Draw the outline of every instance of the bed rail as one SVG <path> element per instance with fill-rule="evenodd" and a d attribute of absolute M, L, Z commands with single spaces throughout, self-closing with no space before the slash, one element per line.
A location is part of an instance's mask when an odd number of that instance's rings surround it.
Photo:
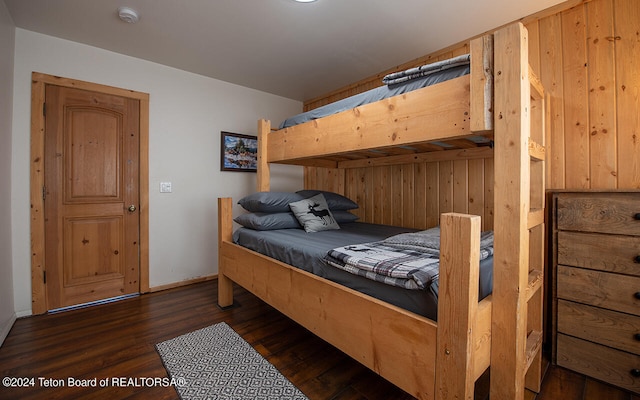
<path fill-rule="evenodd" d="M 437 347 L 436 358 L 436 398 L 447 399 L 473 399 L 475 380 L 488 368 L 490 359 L 490 335 L 491 305 L 490 298 L 478 303 L 479 269 L 480 231 L 481 222 L 479 216 L 453 213 L 447 213 L 441 215 L 441 247 L 439 283 Z"/>

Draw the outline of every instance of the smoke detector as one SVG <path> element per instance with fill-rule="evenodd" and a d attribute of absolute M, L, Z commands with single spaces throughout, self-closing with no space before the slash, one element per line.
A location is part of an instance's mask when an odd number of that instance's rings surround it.
<path fill-rule="evenodd" d="M 118 15 L 121 20 L 127 23 L 135 23 L 139 20 L 139 16 L 137 12 L 131 8 L 127 7 L 121 7 L 119 8 L 118 9 Z"/>

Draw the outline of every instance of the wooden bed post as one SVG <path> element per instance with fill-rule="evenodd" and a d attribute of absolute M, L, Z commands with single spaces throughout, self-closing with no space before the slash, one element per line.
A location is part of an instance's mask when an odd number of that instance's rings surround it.
<path fill-rule="evenodd" d="M 491 375 L 491 399 L 523 399 L 526 387 L 538 391 L 541 378 L 542 304 L 542 286 L 544 265 L 542 260 L 544 212 L 544 135 L 537 134 L 532 140 L 531 107 L 531 95 L 542 96 L 543 89 L 529 67 L 527 29 L 520 23 L 507 26 L 494 34 L 495 61 L 495 171 L 494 188 L 495 202 L 494 225 L 494 278 L 492 314 Z M 530 230 L 537 233 L 530 237 Z"/>
<path fill-rule="evenodd" d="M 454 213 L 441 214 L 440 270 L 439 279 L 437 345 L 436 357 L 435 399 L 473 399 L 475 381 L 474 370 L 474 329 L 477 316 L 479 279 L 479 257 L 481 217 Z"/>
<path fill-rule="evenodd" d="M 267 149 L 268 134 L 271 132 L 271 124 L 269 120 L 262 119 L 258 121 L 258 143 L 257 166 L 257 191 L 270 191 L 270 167 L 268 162 Z"/>
<path fill-rule="evenodd" d="M 233 305 L 233 283 L 229 278 L 224 275 L 224 265 L 225 265 L 222 254 L 222 245 L 223 241 L 232 241 L 232 235 L 233 224 L 232 219 L 232 198 L 218 198 L 218 304 L 221 308 L 228 307 Z"/>
<path fill-rule="evenodd" d="M 494 61 L 493 56 L 493 35 L 485 35 L 470 41 L 471 66 L 470 95 L 470 128 L 472 132 L 479 134 L 493 130 L 494 126 L 493 117 L 493 65 Z"/>

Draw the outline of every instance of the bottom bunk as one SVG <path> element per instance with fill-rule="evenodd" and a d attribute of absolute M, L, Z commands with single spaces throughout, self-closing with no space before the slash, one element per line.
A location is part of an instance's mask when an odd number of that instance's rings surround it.
<path fill-rule="evenodd" d="M 438 322 L 384 301 L 380 300 L 234 243 L 231 198 L 219 199 L 219 305 L 224 308 L 233 304 L 232 286 L 235 282 L 328 342 L 417 398 L 467 397 L 473 393 L 474 382 L 490 364 L 491 295 L 478 302 L 480 280 L 480 218 L 461 214 L 443 214 L 441 224 L 441 239 L 439 289 L 437 309 Z"/>
<path fill-rule="evenodd" d="M 233 242 L 242 246 L 318 276 L 384 301 L 433 320 L 437 320 L 437 301 L 439 281 L 437 276 L 432 277 L 425 273 L 420 274 L 420 267 L 426 269 L 433 265 L 433 270 L 437 271 L 438 257 L 436 252 L 428 258 L 423 257 L 422 253 L 398 242 L 407 241 L 417 235 L 421 237 L 440 236 L 437 228 L 417 233 L 417 230 L 385 225 L 356 222 L 340 223 L 340 229 L 317 232 L 310 234 L 301 229 L 281 229 L 264 231 L 242 227 L 234 231 Z M 491 293 L 492 285 L 492 269 L 493 257 L 488 255 L 480 260 L 479 289 L 479 298 L 483 299 Z M 386 274 L 374 273 L 364 269 L 357 269 L 352 265 L 365 262 L 378 263 L 370 269 L 377 271 L 384 268 L 390 271 Z M 333 249 L 332 254 L 341 258 L 350 257 L 347 263 L 326 254 Z M 407 274 L 411 277 L 405 279 L 401 269 L 407 265 Z"/>

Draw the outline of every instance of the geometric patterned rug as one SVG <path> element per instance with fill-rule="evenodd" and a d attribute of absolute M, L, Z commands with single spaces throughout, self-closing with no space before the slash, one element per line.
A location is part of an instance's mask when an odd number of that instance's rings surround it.
<path fill-rule="evenodd" d="M 308 399 L 305 395 L 288 380 L 230 327 L 225 323 L 219 323 L 155 345 L 159 353 L 171 379 L 178 383 L 175 387 L 182 400 L 217 399 L 221 400 L 258 399 Z"/>

